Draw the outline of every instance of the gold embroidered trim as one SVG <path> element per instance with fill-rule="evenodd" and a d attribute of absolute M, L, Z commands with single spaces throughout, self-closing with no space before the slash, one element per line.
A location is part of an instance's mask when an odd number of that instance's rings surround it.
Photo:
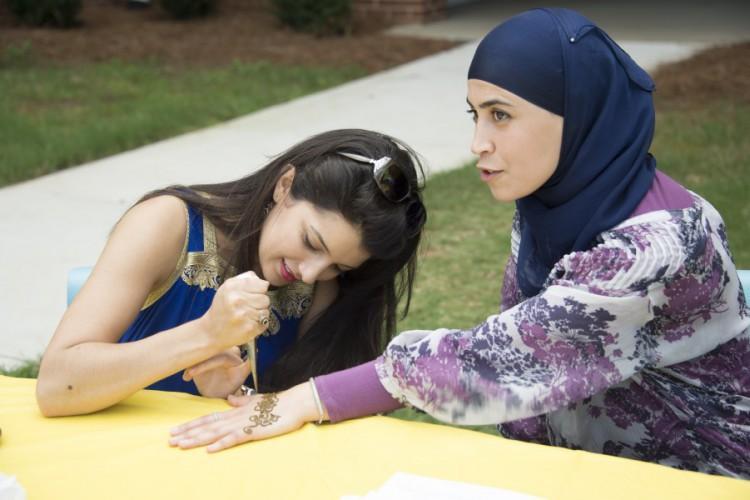
<path fill-rule="evenodd" d="M 312 298 L 314 290 L 314 285 L 310 285 L 301 281 L 297 281 L 285 287 L 267 292 L 271 302 L 271 310 L 272 314 L 269 317 L 269 325 L 267 329 L 263 334 L 265 336 L 275 335 L 280 329 L 280 322 L 285 319 L 294 318 L 301 318 L 308 310 L 312 302 Z"/>
<path fill-rule="evenodd" d="M 151 292 L 150 292 L 140 310 L 144 310 L 152 305 L 164 295 L 173 285 L 177 280 L 182 272 L 186 261 L 188 244 L 190 235 L 190 227 L 189 214 L 187 205 L 183 203 L 186 222 L 186 228 L 185 239 L 181 253 L 175 268 L 167 279 L 161 285 Z"/>
<path fill-rule="evenodd" d="M 189 252 L 187 256 L 187 261 L 182 271 L 181 276 L 182 280 L 187 284 L 191 286 L 198 286 L 202 290 L 208 288 L 217 289 L 223 281 L 224 270 L 227 266 L 223 259 L 218 255 L 215 228 L 206 216 L 203 216 L 203 252 Z"/>
<path fill-rule="evenodd" d="M 187 259 L 187 263 L 182 271 L 181 278 L 185 283 L 191 286 L 198 286 L 202 290 L 209 288 L 216 289 L 220 286 L 222 279 L 220 272 L 220 266 L 217 257 L 206 252 L 190 252 Z"/>
<path fill-rule="evenodd" d="M 208 217 L 203 216 L 203 234 L 204 242 L 203 251 L 210 254 L 214 255 L 218 255 L 217 248 L 217 239 L 216 237 L 215 228 L 208 218 Z"/>

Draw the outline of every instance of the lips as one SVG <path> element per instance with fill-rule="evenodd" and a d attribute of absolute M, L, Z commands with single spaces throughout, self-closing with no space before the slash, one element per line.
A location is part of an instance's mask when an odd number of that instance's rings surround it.
<path fill-rule="evenodd" d="M 280 263 L 280 271 L 279 273 L 283 280 L 290 282 L 296 281 L 296 278 L 292 271 L 288 268 L 283 258 Z"/>
<path fill-rule="evenodd" d="M 504 171 L 502 170 L 492 170 L 488 169 L 478 166 L 480 172 L 480 176 L 481 180 L 486 182 L 492 179 Z"/>

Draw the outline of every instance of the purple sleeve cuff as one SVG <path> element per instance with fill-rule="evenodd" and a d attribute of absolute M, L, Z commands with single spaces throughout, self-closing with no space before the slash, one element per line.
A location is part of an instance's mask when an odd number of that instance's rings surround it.
<path fill-rule="evenodd" d="M 335 422 L 394 410 L 403 407 L 401 403 L 390 396 L 380 382 L 375 367 L 375 360 L 355 367 L 315 378 L 314 381 L 322 403 L 327 410 L 331 422 Z"/>

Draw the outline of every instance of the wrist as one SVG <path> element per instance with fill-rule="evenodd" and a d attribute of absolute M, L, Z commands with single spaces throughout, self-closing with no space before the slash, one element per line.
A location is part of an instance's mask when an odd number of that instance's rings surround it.
<path fill-rule="evenodd" d="M 295 403 L 295 406 L 300 409 L 302 419 L 306 422 L 311 422 L 328 421 L 328 416 L 324 406 L 321 406 L 322 412 L 322 416 L 316 403 L 314 394 L 311 389 L 310 382 L 306 381 L 291 388 L 287 391 Z"/>
<path fill-rule="evenodd" d="M 318 392 L 314 377 L 310 377 L 308 381 L 309 386 L 317 409 L 318 417 L 317 424 L 322 424 L 326 417 L 325 410 L 323 409 L 323 405 Z"/>
<path fill-rule="evenodd" d="M 211 321 L 207 313 L 206 313 L 193 321 L 197 341 L 200 345 L 203 352 L 207 353 L 209 357 L 216 355 L 229 348 L 216 344 L 216 337 L 211 328 Z"/>

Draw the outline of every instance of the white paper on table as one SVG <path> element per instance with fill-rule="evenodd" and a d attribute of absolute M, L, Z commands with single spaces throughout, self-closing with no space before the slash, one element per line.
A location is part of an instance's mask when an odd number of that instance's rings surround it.
<path fill-rule="evenodd" d="M 474 484 L 427 477 L 401 472 L 397 472 L 392 476 L 378 489 L 367 493 L 365 496 L 342 496 L 340 500 L 464 500 L 468 499 L 475 500 L 529 500 L 540 498 L 508 490 Z"/>
<path fill-rule="evenodd" d="M 10 476 L 0 473 L 0 499 L 7 500 L 26 500 L 27 497 L 23 488 L 14 476 Z"/>

